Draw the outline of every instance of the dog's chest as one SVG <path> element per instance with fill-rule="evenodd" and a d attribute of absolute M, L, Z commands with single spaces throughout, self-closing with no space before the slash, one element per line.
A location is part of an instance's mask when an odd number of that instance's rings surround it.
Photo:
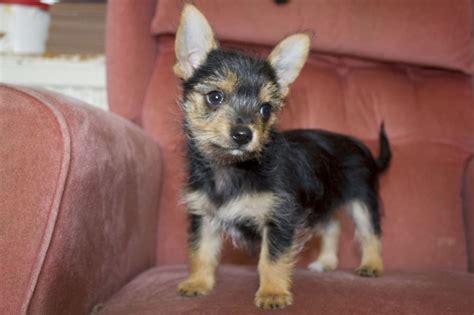
<path fill-rule="evenodd" d="M 224 193 L 231 188 L 232 184 L 232 175 L 227 171 L 223 170 L 219 168 L 215 168 L 213 172 L 214 188 L 215 192 L 219 194 L 223 194 Z"/>
<path fill-rule="evenodd" d="M 269 192 L 253 193 L 244 193 L 232 198 L 218 206 L 213 202 L 205 192 L 197 190 L 185 193 L 185 200 L 187 207 L 189 213 L 206 216 L 217 222 L 227 229 L 243 222 L 247 222 L 261 228 L 273 209 L 280 200 L 275 194 Z"/>

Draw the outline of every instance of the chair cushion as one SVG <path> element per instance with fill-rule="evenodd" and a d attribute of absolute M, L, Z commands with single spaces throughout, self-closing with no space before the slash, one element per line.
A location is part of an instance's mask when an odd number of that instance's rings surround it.
<path fill-rule="evenodd" d="M 413 63 L 459 70 L 469 73 L 473 71 L 473 62 L 471 30 L 471 0 L 403 1 L 358 0 L 352 1 L 318 1 L 290 0 L 286 5 L 278 5 L 272 0 L 261 1 L 249 0 L 232 1 L 210 0 L 193 1 L 209 20 L 220 39 L 258 44 L 273 45 L 284 36 L 296 31 L 309 30 L 316 32 L 311 47 L 317 51 L 342 54 L 382 60 Z M 156 9 L 156 13 L 151 27 L 155 34 L 175 34 L 183 1 L 169 0 L 159 0 Z"/>
<path fill-rule="evenodd" d="M 389 272 L 381 278 L 361 278 L 348 271 L 338 271 L 321 274 L 317 274 L 304 270 L 297 270 L 294 279 L 294 305 L 276 314 L 472 314 L 474 307 L 474 274 L 442 271 L 430 272 L 409 271 L 405 272 Z M 255 267 L 223 266 L 219 269 L 217 287 L 207 296 L 196 298 L 183 298 L 176 293 L 176 285 L 187 276 L 187 272 L 185 266 L 167 266 L 150 269 L 138 276 L 105 303 L 100 314 L 263 314 L 254 305 L 254 295 L 258 287 L 258 276 Z"/>
<path fill-rule="evenodd" d="M 427 269 L 448 268 L 463 271 L 467 270 L 466 242 L 461 200 L 462 176 L 468 159 L 474 152 L 474 112 L 470 77 L 458 73 L 421 69 L 413 67 L 375 63 L 353 59 L 325 57 L 312 53 L 300 76 L 291 88 L 287 103 L 281 114 L 280 127 L 284 129 L 295 128 L 321 128 L 353 135 L 365 141 L 376 154 L 378 150 L 377 139 L 381 121 L 384 121 L 393 150 L 393 164 L 381 181 L 381 192 L 384 209 L 383 231 L 384 258 L 387 267 L 394 269 Z M 186 218 L 182 203 L 178 203 L 185 171 L 181 114 L 176 102 L 179 83 L 173 76 L 172 67 L 175 59 L 172 38 L 160 37 L 160 51 L 144 107 L 143 128 L 160 143 L 164 159 L 164 186 L 159 213 L 157 258 L 159 264 L 183 263 L 186 258 Z M 344 234 L 340 254 L 342 267 L 351 268 L 357 266 L 359 259 L 357 243 L 353 238 L 352 223 L 343 227 Z M 317 242 L 313 242 L 303 254 L 299 264 L 304 265 L 316 257 Z M 234 264 L 248 261 L 245 256 L 227 252 L 223 255 L 225 262 Z M 262 55 L 269 51 L 260 50 Z"/>

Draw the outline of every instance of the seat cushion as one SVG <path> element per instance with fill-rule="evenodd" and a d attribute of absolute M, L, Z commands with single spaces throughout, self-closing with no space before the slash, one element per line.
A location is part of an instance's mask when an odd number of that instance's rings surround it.
<path fill-rule="evenodd" d="M 474 307 L 474 275 L 461 272 L 438 271 L 428 272 L 411 271 L 399 272 L 393 271 L 380 278 L 361 278 L 348 271 L 338 271 L 321 274 L 312 273 L 306 270 L 298 269 L 294 275 L 294 304 L 277 314 L 457 314 L 472 314 Z M 105 303 L 99 314 L 262 314 L 254 305 L 254 295 L 258 287 L 258 276 L 255 267 L 222 266 L 219 270 L 217 286 L 213 292 L 207 296 L 196 298 L 187 298 L 179 296 L 176 292 L 176 285 L 187 276 L 186 268 L 181 265 L 152 268 L 138 276 Z"/>

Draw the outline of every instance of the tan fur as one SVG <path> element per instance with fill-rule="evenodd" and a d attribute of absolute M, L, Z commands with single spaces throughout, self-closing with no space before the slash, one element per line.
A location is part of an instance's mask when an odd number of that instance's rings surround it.
<path fill-rule="evenodd" d="M 252 130 L 253 136 L 251 142 L 247 145 L 247 149 L 251 151 L 257 152 L 261 152 L 262 148 L 262 144 L 265 143 L 266 139 L 264 137 L 265 131 L 265 127 L 261 121 L 262 120 L 260 120 L 255 123 L 247 126 Z"/>
<path fill-rule="evenodd" d="M 261 117 L 255 121 L 251 128 L 254 132 L 254 138 L 249 145 L 249 149 L 257 152 L 261 152 L 263 145 L 267 141 L 270 134 L 271 128 L 277 121 L 277 114 L 281 107 L 282 102 L 278 87 L 274 83 L 268 82 L 260 89 L 259 94 L 259 99 L 261 103 L 270 103 L 275 109 L 268 120 L 265 123 Z M 278 104 L 277 106 L 274 104 Z"/>
<path fill-rule="evenodd" d="M 217 82 L 216 81 L 216 86 L 227 95 L 234 93 L 234 90 L 238 82 L 238 78 L 236 74 L 230 70 L 226 70 L 224 78 L 223 78 Z"/>
<path fill-rule="evenodd" d="M 294 251 L 290 249 L 290 252 L 279 257 L 276 261 L 272 261 L 269 255 L 269 247 L 267 235 L 267 231 L 264 231 L 261 250 L 258 267 L 260 280 L 260 285 L 255 297 L 255 302 L 257 306 L 264 309 L 279 308 L 283 308 L 293 303 L 293 298 L 290 291 L 291 287 L 291 278 L 294 265 Z"/>
<path fill-rule="evenodd" d="M 362 276 L 376 277 L 382 275 L 384 271 L 383 261 L 381 257 L 382 246 L 380 240 L 377 236 L 373 235 L 370 238 L 362 242 L 362 258 L 361 265 L 356 269 L 356 273 Z"/>
<path fill-rule="evenodd" d="M 267 82 L 269 83 L 264 84 L 262 88 L 260 89 L 259 94 L 259 100 L 263 103 L 269 102 L 270 103 L 274 102 L 279 103 L 281 97 L 280 96 L 279 90 L 278 86 L 271 82 Z"/>
<path fill-rule="evenodd" d="M 279 109 L 278 107 L 275 112 L 274 110 L 268 120 L 269 121 L 264 122 L 262 118 L 260 117 L 256 120 L 252 126 L 253 128 L 256 132 L 256 142 L 253 148 L 255 151 L 259 152 L 263 149 L 263 144 L 267 141 L 270 134 L 271 128 L 277 121 L 277 115 L 276 115 Z"/>
<path fill-rule="evenodd" d="M 176 63 L 173 67 L 173 71 L 177 78 L 185 79 L 187 76 L 187 74 L 183 71 L 181 66 L 179 65 L 181 64 Z"/>
<path fill-rule="evenodd" d="M 205 215 L 216 211 L 216 207 L 208 197 L 206 193 L 202 191 L 189 191 L 184 193 L 183 200 L 187 207 L 187 211 L 190 213 L 200 215 Z"/>
<path fill-rule="evenodd" d="M 212 79 L 203 80 L 196 84 L 195 89 L 198 92 L 204 95 L 212 91 L 219 90 L 223 92 L 227 97 L 234 93 L 235 88 L 238 83 L 238 76 L 233 72 L 227 69 L 226 69 L 223 75 L 216 77 L 210 78 Z"/>
<path fill-rule="evenodd" d="M 188 124 L 194 137 L 199 143 L 201 149 L 207 154 L 211 155 L 213 154 L 212 143 L 217 144 L 223 147 L 230 146 L 230 133 L 232 112 L 230 107 L 224 106 L 217 111 L 211 111 L 205 102 L 205 96 L 197 92 L 191 92 L 188 97 L 188 101 L 184 103 L 184 110 Z"/>
<path fill-rule="evenodd" d="M 190 251 L 190 274 L 187 280 L 181 282 L 178 286 L 178 290 L 182 295 L 191 296 L 203 295 L 209 293 L 215 285 L 215 271 L 217 267 L 222 243 L 222 232 L 219 226 L 210 221 L 209 219 L 204 217 L 201 230 L 200 240 L 196 247 L 191 246 Z"/>
<path fill-rule="evenodd" d="M 351 204 L 350 211 L 356 227 L 356 231 L 361 247 L 362 257 L 360 266 L 356 269 L 356 273 L 362 276 L 375 277 L 382 275 L 384 270 L 383 263 L 381 255 L 382 251 L 382 246 L 379 238 L 375 235 L 370 222 L 369 210 L 365 204 L 359 201 L 355 201 Z"/>

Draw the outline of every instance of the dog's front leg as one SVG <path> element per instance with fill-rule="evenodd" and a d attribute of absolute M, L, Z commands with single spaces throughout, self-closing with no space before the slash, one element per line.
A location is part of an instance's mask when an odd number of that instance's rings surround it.
<path fill-rule="evenodd" d="M 189 245 L 190 274 L 187 280 L 181 282 L 178 286 L 178 292 L 185 296 L 195 296 L 204 295 L 210 292 L 214 286 L 215 282 L 215 272 L 218 265 L 222 240 L 222 232 L 220 226 L 213 222 L 207 216 L 190 215 Z"/>
<path fill-rule="evenodd" d="M 294 264 L 294 252 L 293 248 L 294 234 L 294 228 L 284 227 L 274 223 L 270 223 L 264 228 L 262 242 L 262 246 L 258 266 L 260 281 L 260 285 L 255 298 L 255 302 L 258 307 L 266 309 L 283 308 L 292 304 L 293 298 L 290 291 L 292 271 Z"/>

